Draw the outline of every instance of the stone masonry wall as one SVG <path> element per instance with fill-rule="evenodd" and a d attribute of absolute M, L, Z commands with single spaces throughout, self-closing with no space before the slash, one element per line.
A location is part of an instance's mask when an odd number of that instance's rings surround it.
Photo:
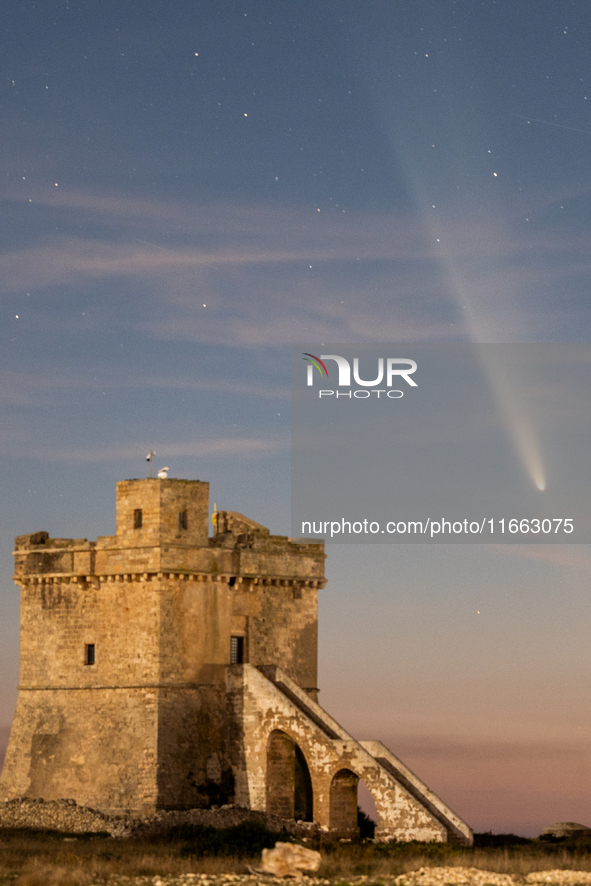
<path fill-rule="evenodd" d="M 310 691 L 315 698 L 317 691 L 318 591 L 313 587 L 291 587 L 261 585 L 254 596 L 255 617 L 250 617 L 250 647 L 249 662 L 255 666 L 281 662 L 282 669 L 303 688 Z M 240 601 L 235 597 L 235 613 Z"/>
<path fill-rule="evenodd" d="M 22 623 L 20 685 L 25 688 L 63 687 L 118 686 L 158 683 L 160 667 L 160 591 L 156 583 L 127 581 L 123 582 L 108 581 L 99 582 L 57 580 L 51 583 L 27 583 L 21 591 L 21 619 Z M 85 664 L 85 644 L 94 644 L 96 657 L 93 665 Z"/>
<path fill-rule="evenodd" d="M 120 481 L 117 485 L 117 537 L 132 546 L 139 542 L 153 547 L 168 542 L 202 547 L 208 544 L 209 514 L 209 484 L 201 481 L 148 479 L 139 481 L 135 480 Z M 134 529 L 134 512 L 137 508 L 142 510 L 142 528 Z M 186 512 L 186 528 L 180 528 L 179 521 L 179 512 Z"/>
<path fill-rule="evenodd" d="M 148 688 L 129 689 L 20 691 L 10 739 L 2 774 L 2 800 L 25 797 L 53 800 L 71 796 L 81 805 L 98 806 L 105 812 L 125 812 L 131 809 L 154 811 L 157 801 L 156 774 L 158 725 L 157 692 Z"/>

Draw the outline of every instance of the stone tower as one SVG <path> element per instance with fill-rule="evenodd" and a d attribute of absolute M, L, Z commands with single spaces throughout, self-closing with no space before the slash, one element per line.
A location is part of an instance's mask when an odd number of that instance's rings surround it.
<path fill-rule="evenodd" d="M 230 803 L 317 822 L 325 828 L 353 833 L 357 823 L 357 782 L 363 777 L 377 804 L 378 834 L 385 838 L 472 841 L 471 830 L 380 742 L 357 742 L 317 704 L 317 592 L 325 584 L 323 542 L 294 543 L 236 512 L 215 513 L 213 537 L 209 537 L 209 484 L 168 478 L 118 482 L 116 535 L 87 540 L 50 538 L 46 531 L 17 537 L 15 580 L 21 588 L 21 663 L 19 697 L 0 785 L 0 798 L 70 799 L 106 813 L 146 815 L 161 809 L 182 809 Z"/>
<path fill-rule="evenodd" d="M 45 531 L 16 538 L 15 580 L 21 587 L 21 665 L 18 703 L 1 782 L 1 797 L 75 798 L 78 803 L 113 812 L 149 813 L 157 808 L 198 806 L 232 799 L 233 785 L 226 706 L 225 668 L 233 661 L 265 665 L 280 662 L 292 679 L 313 696 L 316 691 L 317 589 L 325 581 L 323 544 L 293 545 L 239 514 L 220 512 L 214 537 L 209 539 L 209 484 L 197 481 L 148 479 L 118 482 L 116 534 L 90 543 L 84 539 L 51 539 Z"/>

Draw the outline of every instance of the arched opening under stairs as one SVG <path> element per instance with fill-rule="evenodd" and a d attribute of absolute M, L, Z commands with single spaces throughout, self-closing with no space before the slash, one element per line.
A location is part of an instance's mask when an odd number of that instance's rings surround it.
<path fill-rule="evenodd" d="M 275 730 L 269 734 L 267 749 L 266 811 L 282 818 L 309 821 L 313 821 L 313 797 L 311 777 L 305 757 L 299 746 L 285 733 L 279 730 Z"/>
<path fill-rule="evenodd" d="M 330 830 L 346 833 L 357 833 L 357 801 L 359 777 L 349 769 L 344 768 L 336 772 L 332 779 L 330 790 Z"/>

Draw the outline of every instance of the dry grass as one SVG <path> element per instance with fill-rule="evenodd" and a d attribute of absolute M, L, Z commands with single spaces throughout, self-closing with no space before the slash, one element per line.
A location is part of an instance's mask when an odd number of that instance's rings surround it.
<path fill-rule="evenodd" d="M 591 871 L 591 845 L 546 845 L 533 842 L 521 846 L 498 848 L 481 848 L 465 849 L 444 844 L 396 844 L 382 845 L 362 844 L 323 852 L 324 859 L 319 875 L 333 881 L 347 882 L 353 877 L 367 876 L 370 880 L 388 880 L 400 875 L 426 867 L 475 868 L 522 878 L 533 872 L 561 869 Z"/>
<path fill-rule="evenodd" d="M 243 873 L 246 868 L 244 860 L 238 858 L 204 857 L 197 859 L 190 856 L 183 856 L 175 844 L 136 842 L 97 837 L 70 840 L 59 836 L 16 834 L 11 835 L 4 832 L 0 837 L 0 884 L 10 883 L 19 886 L 54 886 L 61 883 L 67 886 L 88 886 L 95 883 L 101 883 L 112 877 L 137 877 L 178 876 L 192 872 L 207 873 L 213 876 L 223 873 Z"/>
<path fill-rule="evenodd" d="M 217 886 L 222 883 L 222 875 L 247 875 L 249 863 L 256 865 L 260 857 L 223 857 L 191 854 L 191 844 L 186 842 L 118 840 L 96 836 L 74 839 L 56 835 L 0 831 L 0 886 L 93 886 L 111 881 L 109 886 L 151 884 L 194 883 L 198 886 Z M 396 876 L 423 868 L 473 868 L 512 875 L 523 882 L 526 875 L 534 871 L 563 870 L 591 871 L 591 845 L 547 845 L 535 843 L 512 847 L 464 849 L 443 844 L 397 844 L 379 845 L 365 844 L 329 845 L 322 847 L 323 861 L 318 877 L 336 883 L 390 883 Z M 227 886 L 233 881 L 230 877 L 223 877 Z M 190 874 L 207 876 L 188 878 Z M 273 885 L 273 879 L 263 881 Z"/>

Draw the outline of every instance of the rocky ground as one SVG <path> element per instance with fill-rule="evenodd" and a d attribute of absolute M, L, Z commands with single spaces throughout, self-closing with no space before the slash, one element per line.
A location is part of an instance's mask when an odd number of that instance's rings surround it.
<path fill-rule="evenodd" d="M 533 886 L 537 884 L 558 884 L 558 886 L 572 886 L 591 883 L 591 872 L 587 871 L 559 870 L 559 869 L 535 872 L 523 876 L 503 874 L 476 868 L 454 867 L 426 867 L 396 877 L 392 882 L 398 886 L 518 886 L 518 884 L 527 884 Z"/>
<path fill-rule="evenodd" d="M 540 886 L 544 884 L 555 884 L 559 886 L 588 886 L 591 882 L 591 871 L 552 870 L 530 873 L 524 877 L 496 873 L 475 868 L 455 867 L 427 867 L 394 878 L 359 876 L 339 880 L 338 886 L 349 884 L 353 886 L 409 886 Z M 280 886 L 285 886 L 286 880 L 254 874 L 245 875 L 235 874 L 185 874 L 180 876 L 154 877 L 119 877 L 109 879 L 108 886 Z M 333 882 L 326 879 L 304 876 L 298 881 L 304 886 L 336 886 Z"/>

